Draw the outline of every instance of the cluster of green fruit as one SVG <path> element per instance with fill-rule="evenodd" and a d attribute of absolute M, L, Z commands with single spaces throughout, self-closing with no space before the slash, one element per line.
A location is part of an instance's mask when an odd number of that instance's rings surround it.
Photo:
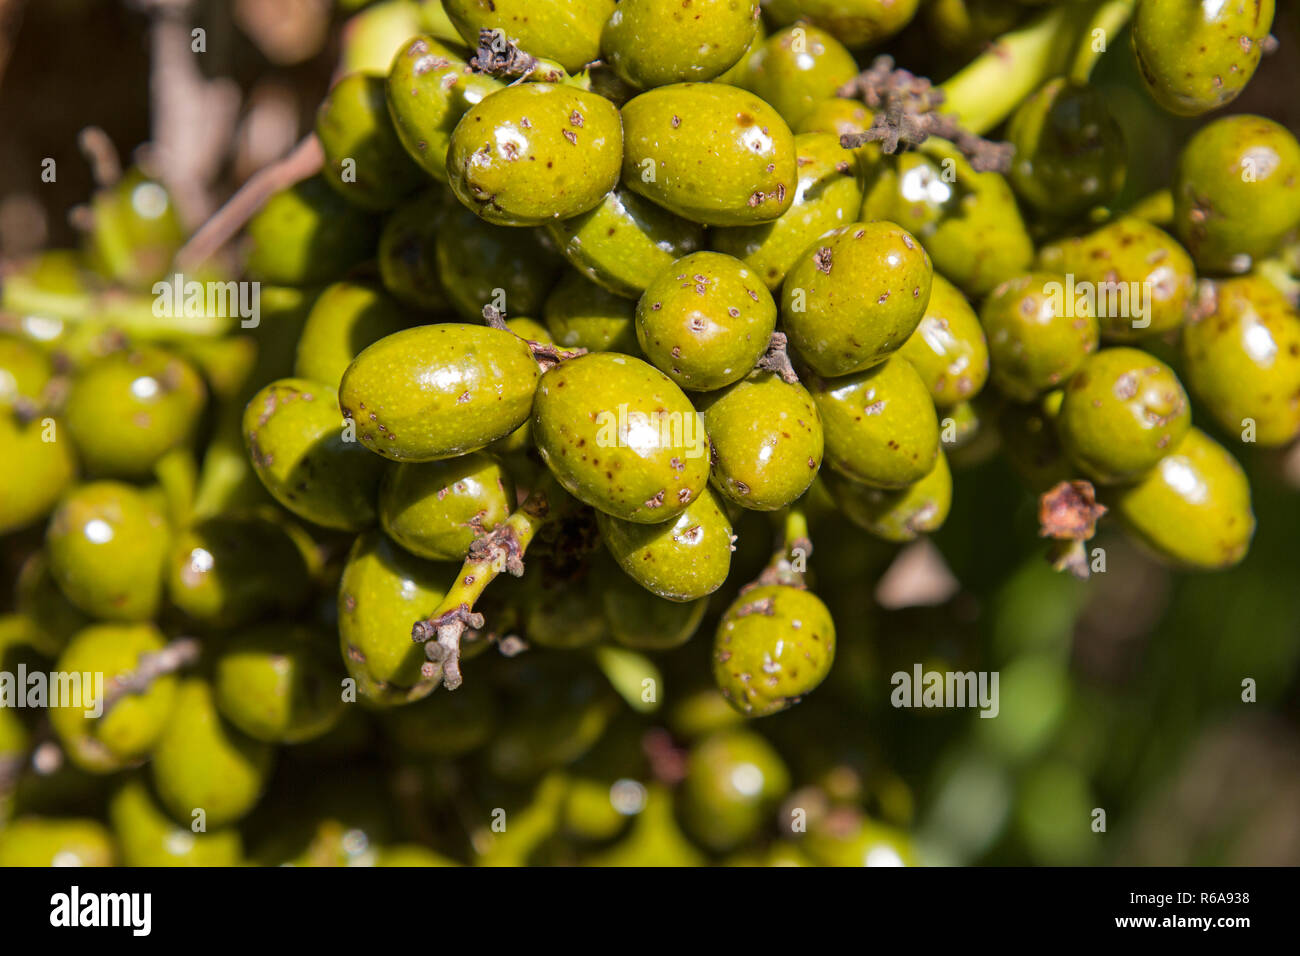
<path fill-rule="evenodd" d="M 917 12 L 912 0 L 541 0 L 382 3 L 361 13 L 384 68 L 359 51 L 316 115 L 322 170 L 272 197 L 248 224 L 247 276 L 260 290 L 255 328 L 204 312 L 159 317 L 149 297 L 183 240 L 165 190 L 136 171 L 98 194 L 86 250 L 46 253 L 5 279 L 0 365 L 0 531 L 24 560 L 0 642 L 5 661 L 105 676 L 110 706 L 98 717 L 72 705 L 51 707 L 47 728 L 0 709 L 0 758 L 23 765 L 55 740 L 67 765 L 1 795 L 0 864 L 73 856 L 86 863 L 450 862 L 413 843 L 389 797 L 365 804 L 340 788 L 295 821 L 290 794 L 327 768 L 397 754 L 408 786 L 463 808 L 467 772 L 486 809 L 529 795 L 501 834 L 476 833 L 457 855 L 481 861 L 700 862 L 702 851 L 749 862 L 908 862 L 906 839 L 863 815 L 861 789 L 817 778 L 824 806 L 801 800 L 808 840 L 760 850 L 792 778 L 777 749 L 740 722 L 789 709 L 832 671 L 837 630 L 807 568 L 810 523 L 841 536 L 843 520 L 895 545 L 941 528 L 951 509 L 954 471 L 978 467 L 999 450 L 1035 493 L 1088 481 L 1125 527 L 1163 561 L 1195 570 L 1228 567 L 1245 557 L 1255 527 L 1248 482 L 1230 451 L 1190 422 L 1193 398 L 1222 432 L 1270 446 L 1300 434 L 1300 321 L 1282 275 L 1300 223 L 1300 145 L 1283 126 L 1250 114 L 1212 120 L 1186 144 L 1169 191 L 1128 209 L 1109 208 L 1124 184 L 1127 148 L 1104 102 L 1077 67 L 1099 21 L 1118 31 L 1134 4 L 1081 2 L 1022 12 L 1015 3 L 937 4 L 940 16 L 1009 13 L 1010 36 L 944 84 L 942 102 L 917 78 L 854 58 L 898 33 Z M 1272 0 L 1209 5 L 1139 0 L 1132 43 L 1152 98 L 1178 114 L 1200 114 L 1230 101 L 1253 75 L 1272 24 Z M 699 670 L 690 639 L 709 622 L 714 688 L 675 699 L 670 724 L 687 752 L 645 731 L 665 667 Z M 1015 157 L 1001 172 L 970 141 L 1003 123 Z M 907 138 L 938 110 L 965 124 L 951 137 Z M 990 107 L 1006 60 L 1024 96 Z M 112 828 L 56 812 L 105 805 Z M 776 548 L 756 518 L 775 517 Z"/>

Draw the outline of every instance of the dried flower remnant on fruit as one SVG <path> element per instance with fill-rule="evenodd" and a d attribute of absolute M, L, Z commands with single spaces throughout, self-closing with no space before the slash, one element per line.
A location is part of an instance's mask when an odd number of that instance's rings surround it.
<path fill-rule="evenodd" d="M 1076 577 L 1085 579 L 1091 574 L 1084 542 L 1092 538 L 1096 530 L 1096 523 L 1108 510 L 1096 501 L 1093 485 L 1086 480 L 1061 481 L 1040 497 L 1039 516 L 1040 536 L 1055 539 L 1047 557 L 1055 569 L 1068 571 Z"/>

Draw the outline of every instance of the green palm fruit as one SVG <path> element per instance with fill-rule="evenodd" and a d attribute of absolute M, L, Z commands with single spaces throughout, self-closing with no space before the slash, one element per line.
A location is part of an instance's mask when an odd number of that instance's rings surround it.
<path fill-rule="evenodd" d="M 1068 277 L 1047 273 L 1030 273 L 1003 283 L 988 296 L 981 307 L 980 318 L 988 340 L 992 380 L 1003 393 L 1014 400 L 1027 402 L 1068 380 L 1098 346 L 1098 324 L 1095 315 L 1088 309 L 1080 310 L 1067 294 Z"/>

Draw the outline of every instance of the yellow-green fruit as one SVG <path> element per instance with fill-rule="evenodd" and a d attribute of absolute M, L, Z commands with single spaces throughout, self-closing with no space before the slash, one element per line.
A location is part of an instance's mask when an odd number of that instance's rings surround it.
<path fill-rule="evenodd" d="M 74 481 L 77 466 L 71 436 L 55 418 L 37 418 L 21 424 L 9 409 L 0 409 L 0 459 L 8 463 L 0 472 L 0 534 L 6 534 L 37 521 L 45 516 Z"/>
<path fill-rule="evenodd" d="M 680 817 L 688 833 L 698 842 L 717 853 L 731 850 L 755 836 L 774 813 L 777 804 L 790 788 L 790 774 L 780 757 L 763 737 L 745 730 L 733 730 L 714 734 L 697 743 L 690 752 L 678 804 Z"/>
<path fill-rule="evenodd" d="M 233 828 L 195 832 L 190 825 L 179 825 L 162 810 L 144 778 L 136 775 L 124 783 L 109 800 L 108 816 L 125 865 L 131 867 L 215 867 L 238 866 L 243 862 L 243 847 L 239 832 Z"/>
<path fill-rule="evenodd" d="M 791 207 L 775 221 L 750 226 L 715 229 L 712 233 L 712 246 L 716 250 L 743 260 L 757 272 L 769 289 L 776 289 L 809 244 L 830 230 L 855 221 L 862 199 L 862 189 L 853 152 L 840 146 L 838 134 L 816 132 L 795 135 L 798 181 Z"/>
<path fill-rule="evenodd" d="M 820 865 L 835 867 L 892 867 L 917 865 L 916 851 L 906 834 L 864 817 L 832 820 L 809 831 L 806 844 L 809 855 Z"/>
<path fill-rule="evenodd" d="M 757 31 L 759 4 L 754 0 L 694 0 L 691 4 L 677 0 L 623 0 L 612 13 L 603 30 L 601 46 L 604 57 L 616 74 L 632 86 L 643 89 L 679 82 L 711 80 L 737 63 L 753 41 Z"/>
<path fill-rule="evenodd" d="M 422 28 L 435 29 L 437 19 L 433 15 L 434 7 L 441 14 L 440 0 L 422 4 L 417 0 L 382 0 L 372 3 L 344 0 L 336 5 L 343 13 L 354 13 L 344 23 L 340 32 L 341 52 L 339 70 L 345 74 L 357 72 L 383 75 L 388 69 L 395 50 L 406 40 Z M 459 36 L 447 23 L 446 30 L 455 41 L 459 43 Z M 305 59 L 318 51 L 313 47 L 302 54 Z"/>
<path fill-rule="evenodd" d="M 662 372 L 638 359 L 615 352 L 585 354 L 550 368 L 538 385 L 533 414 L 533 438 L 543 459 L 562 486 L 576 498 L 612 516 L 634 522 L 654 524 L 671 520 L 699 497 L 708 481 L 708 443 L 702 420 L 678 386 Z"/>
<path fill-rule="evenodd" d="M 325 158 L 323 179 L 348 201 L 366 210 L 381 211 L 394 207 L 426 180 L 398 138 L 388 114 L 385 77 L 356 72 L 344 76 L 334 85 L 317 110 L 315 127 Z"/>
<path fill-rule="evenodd" d="M 919 0 L 765 0 L 764 8 L 775 23 L 787 24 L 799 19 L 805 19 L 827 31 L 851 48 L 874 46 L 898 32 L 912 20 L 919 5 Z"/>
<path fill-rule="evenodd" d="M 431 312 L 444 312 L 451 306 L 438 275 L 436 256 L 436 243 L 446 212 L 446 191 L 439 187 L 434 187 L 403 203 L 386 217 L 380 233 L 377 260 L 384 289 L 395 299 L 406 306 Z"/>
<path fill-rule="evenodd" d="M 849 478 L 881 488 L 900 489 L 922 479 L 932 470 L 939 451 L 939 431 L 936 410 L 925 382 L 906 359 L 894 357 L 865 371 L 834 379 L 810 379 L 807 384 L 823 421 L 826 463 Z"/>
<path fill-rule="evenodd" d="M 797 258 L 782 286 L 781 314 L 783 326 L 799 356 L 821 376 L 838 376 L 860 371 L 883 361 L 910 337 L 924 314 L 930 297 L 933 273 L 930 257 L 910 233 L 890 222 L 857 222 L 834 230 L 809 245 Z"/>
<path fill-rule="evenodd" d="M 593 645 L 603 640 L 608 632 L 598 591 L 590 584 L 585 575 L 573 579 L 536 573 L 526 578 L 520 590 L 520 611 L 522 615 L 524 636 L 531 643 L 544 648 L 568 650 Z"/>
<path fill-rule="evenodd" d="M 339 635 L 343 660 L 361 695 L 374 704 L 389 705 L 420 699 L 432 691 L 433 685 L 421 678 L 421 668 L 426 659 L 422 646 L 412 641 L 412 625 L 429 617 L 437 608 L 457 573 L 457 565 L 432 563 L 408 554 L 375 530 L 359 536 L 349 556 L 340 580 L 338 602 Z"/>
<path fill-rule="evenodd" d="M 100 822 L 88 819 L 25 816 L 8 822 L 0 831 L 0 868 L 21 867 L 112 867 L 116 853 L 111 836 Z"/>
<path fill-rule="evenodd" d="M 601 96 L 569 86 L 546 83 L 524 83 L 494 92 L 470 109 L 454 129 L 447 155 L 448 179 L 453 192 L 465 206 L 490 223 L 509 226 L 541 225 L 549 220 L 571 218 L 594 208 L 617 183 L 623 154 L 622 124 L 617 108 Z"/>
<path fill-rule="evenodd" d="M 396 301 L 380 290 L 362 283 L 338 282 L 324 289 L 314 303 L 298 339 L 293 375 L 336 388 L 348 366 L 360 351 L 382 338 L 409 326 L 409 317 Z"/>
<path fill-rule="evenodd" d="M 333 654 L 332 642 L 308 626 L 285 623 L 271 623 L 254 626 L 234 636 L 221 646 L 214 665 L 213 686 L 217 708 L 226 719 L 251 737 L 265 742 L 295 744 L 322 736 L 338 722 L 344 707 L 341 673 Z"/>
<path fill-rule="evenodd" d="M 247 232 L 252 247 L 246 266 L 251 278 L 276 285 L 307 286 L 331 282 L 374 253 L 380 223 L 371 214 L 344 199 L 318 175 L 273 195 L 248 223 Z"/>
<path fill-rule="evenodd" d="M 1103 340 L 1125 342 L 1173 331 L 1184 323 L 1197 279 L 1191 258 L 1175 239 L 1151 223 L 1133 216 L 1124 216 L 1090 233 L 1046 245 L 1039 250 L 1038 265 L 1042 270 L 1073 277 L 1073 283 L 1066 282 L 1066 297 L 1076 303 L 1076 311 L 1089 311 L 1096 317 Z"/>
<path fill-rule="evenodd" d="M 776 373 L 756 372 L 725 390 L 703 397 L 700 407 L 712 447 L 711 483 L 726 499 L 744 508 L 769 512 L 789 505 L 808 489 L 819 470 L 825 448 L 821 418 L 808 391 L 797 383 L 786 383 Z"/>
<path fill-rule="evenodd" d="M 856 525 L 884 540 L 897 543 L 912 541 L 920 535 L 937 531 L 947 519 L 952 502 L 952 479 L 946 456 L 941 450 L 930 473 L 908 487 L 893 491 L 875 488 L 853 481 L 828 470 L 822 477 L 828 491 L 840 512 Z"/>
<path fill-rule="evenodd" d="M 693 601 L 713 593 L 727 580 L 733 547 L 732 524 L 726 513 L 723 500 L 709 487 L 699 498 L 673 521 L 652 525 L 620 520 L 598 513 L 597 520 L 605 546 L 622 569 L 645 589 L 664 599 L 680 602 Z"/>
<path fill-rule="evenodd" d="M 794 128 L 795 134 L 822 133 L 833 134 L 838 142 L 840 136 L 868 131 L 873 124 L 874 114 L 859 100 L 833 96 L 815 103 Z"/>
<path fill-rule="evenodd" d="M 454 457 L 475 451 L 511 433 L 528 418 L 540 373 L 527 342 L 510 332 L 489 327 L 449 323 L 407 329 L 384 338 L 362 351 L 345 372 L 338 394 L 343 416 L 355 423 L 357 440 L 373 452 L 396 461 L 429 461 Z"/>
<path fill-rule="evenodd" d="M 1246 556 L 1255 527 L 1250 488 L 1245 474 L 1231 454 L 1198 428 L 1192 428 L 1177 448 L 1159 462 L 1141 482 L 1118 490 L 1114 499 L 1114 509 L 1134 535 L 1155 554 L 1173 565 L 1196 570 L 1211 570 L 1232 567 Z"/>
<path fill-rule="evenodd" d="M 143 693 L 125 695 L 106 709 L 104 699 L 114 679 L 137 671 L 142 655 L 158 653 L 166 645 L 162 636 L 151 624 L 111 625 L 94 625 L 77 634 L 57 660 L 56 671 L 80 683 L 80 701 L 75 693 L 61 693 L 57 706 L 50 706 L 50 721 L 68 757 L 80 768 L 94 773 L 112 772 L 140 760 L 155 747 L 173 715 L 177 694 L 176 679 L 168 674 L 155 679 Z"/>
<path fill-rule="evenodd" d="M 1068 382 L 1056 422 L 1057 433 L 1065 451 L 1090 479 L 1109 484 L 1138 480 L 1179 444 L 1192 424 L 1188 397 L 1173 370 L 1150 354 L 1133 348 L 1107 348 L 1090 357 Z"/>
<path fill-rule="evenodd" d="M 676 215 L 620 185 L 609 192 L 595 208 L 571 219 L 551 222 L 546 225 L 547 234 L 573 266 L 590 280 L 618 295 L 636 299 L 654 277 L 679 258 L 699 250 L 703 244 L 703 228 Z"/>
<path fill-rule="evenodd" d="M 538 240 L 540 231 L 493 226 L 457 202 L 450 202 L 435 243 L 437 275 L 452 307 L 464 320 L 481 323 L 483 308 L 487 305 L 518 315 L 538 315 L 563 263 Z"/>
<path fill-rule="evenodd" d="M 603 564 L 606 571 L 599 579 L 602 606 L 610 635 L 617 643 L 636 650 L 651 651 L 666 650 L 677 647 L 689 640 L 698 629 L 707 609 L 707 602 L 703 599 L 685 602 L 671 601 L 660 597 L 645 588 L 636 580 L 619 570 Z"/>
<path fill-rule="evenodd" d="M 184 241 L 185 231 L 173 198 L 161 183 L 150 179 L 138 168 L 132 167 L 115 183 L 97 190 L 91 202 L 91 231 L 86 235 L 87 257 L 94 270 L 112 280 L 133 289 L 144 290 L 167 275 L 174 255 Z"/>
<path fill-rule="evenodd" d="M 814 26 L 800 25 L 778 31 L 768 37 L 748 61 L 742 85 L 756 93 L 775 108 L 791 127 L 797 126 L 819 102 L 836 95 L 840 89 L 857 75 L 859 69 L 852 56 L 835 36 Z"/>
<path fill-rule="evenodd" d="M 446 13 L 468 46 L 477 48 L 481 29 L 500 30 L 527 54 L 557 61 L 570 73 L 577 73 L 599 56 L 601 31 L 615 8 L 615 0 L 442 0 Z"/>
<path fill-rule="evenodd" d="M 257 515 L 222 515 L 203 520 L 177 534 L 168 559 L 167 580 L 168 594 L 173 604 L 191 620 L 213 627 L 231 627 L 248 623 L 275 611 L 290 612 L 305 602 L 311 584 L 307 565 L 293 538 L 281 525 Z"/>
<path fill-rule="evenodd" d="M 112 482 L 84 484 L 70 493 L 53 513 L 45 540 L 52 575 L 67 598 L 86 614 L 106 620 L 141 621 L 154 617 L 160 601 L 170 534 L 165 516 L 149 497 L 130 486 Z"/>
<path fill-rule="evenodd" d="M 776 324 L 776 305 L 759 276 L 738 259 L 716 252 L 698 252 L 675 262 L 652 281 L 637 304 L 636 323 L 638 343 L 647 358 L 681 387 L 695 391 L 715 391 L 746 377 L 766 351 Z"/>
<path fill-rule="evenodd" d="M 202 678 L 186 678 L 177 689 L 173 716 L 154 750 L 151 766 L 153 784 L 163 806 L 178 822 L 192 822 L 200 809 L 208 827 L 219 827 L 242 818 L 259 799 L 271 767 L 274 750 L 267 744 L 256 741 L 224 722 L 218 710 L 212 685 Z"/>
<path fill-rule="evenodd" d="M 791 206 L 797 184 L 794 138 L 782 116 L 755 94 L 722 84 L 685 83 L 656 88 L 634 98 L 623 107 L 624 140 L 623 185 L 680 216 L 705 225 L 736 226 L 775 220 Z"/>
<path fill-rule="evenodd" d="M 1245 114 L 1221 118 L 1202 127 L 1185 145 L 1179 158 L 1173 185 L 1175 230 L 1203 272 L 1238 273 L 1248 270 L 1253 261 L 1271 255 L 1300 222 L 1300 144 L 1288 129 L 1264 117 Z"/>
<path fill-rule="evenodd" d="M 765 585 L 745 590 L 724 613 L 715 636 L 713 655 L 713 675 L 721 693 L 737 710 L 749 717 L 767 716 L 789 708 L 822 682 L 831 668 L 835 651 L 835 626 L 825 604 L 811 591 L 785 585 Z"/>
<path fill-rule="evenodd" d="M 979 317 L 986 333 L 990 355 L 992 381 L 1007 396 L 1017 401 L 1031 401 L 1044 392 L 1064 382 L 1080 368 L 1088 356 L 1097 349 L 1098 321 L 1089 309 L 1080 309 L 1067 293 L 1069 278 L 1048 273 L 1030 273 L 1001 284 L 984 300 Z"/>
<path fill-rule="evenodd" d="M 200 376 L 187 361 L 162 350 L 150 347 L 109 355 L 90 366 L 75 379 L 64 410 L 66 426 L 88 471 L 105 477 L 146 477 L 163 454 L 189 440 L 205 402 L 206 389 Z"/>
<path fill-rule="evenodd" d="M 499 461 L 487 454 L 474 453 L 459 458 L 438 462 L 400 464 L 389 471 L 382 486 L 379 502 L 382 527 L 391 539 L 416 556 L 431 560 L 462 561 L 473 542 L 505 521 L 516 505 L 514 483 Z"/>
<path fill-rule="evenodd" d="M 242 429 L 248 456 L 259 479 L 277 502 L 299 517 L 327 528 L 356 531 L 373 524 L 376 518 L 376 498 L 385 463 L 344 431 L 346 425 L 333 387 L 291 377 L 271 382 L 251 399 L 243 414 Z"/>
<path fill-rule="evenodd" d="M 489 95 L 505 86 L 503 80 L 472 70 L 463 58 L 432 36 L 420 35 L 410 39 L 393 57 L 386 84 L 388 108 L 395 132 L 412 159 L 431 176 L 444 183 L 448 180 L 446 159 L 452 132 L 464 113 Z"/>
<path fill-rule="evenodd" d="M 1187 2 L 1183 0 L 1142 0 L 1135 10 L 1131 39 L 1139 70 L 1149 93 L 1163 108 L 1178 115 L 1193 116 L 1221 107 L 1235 99 L 1252 77 L 1258 65 L 1274 18 L 1274 0 L 1222 0 L 1218 2 Z"/>
<path fill-rule="evenodd" d="M 1193 317 L 1183 332 L 1184 365 L 1191 390 L 1227 432 L 1266 446 L 1283 446 L 1300 432 L 1300 314 L 1272 284 L 1260 277 L 1250 276 L 1215 282 L 1212 287 L 1214 307 L 1211 313 Z"/>
<path fill-rule="evenodd" d="M 567 349 L 585 348 L 589 351 L 613 351 L 636 355 L 641 353 L 636 337 L 635 302 L 615 294 L 587 279 L 580 273 L 569 270 L 547 298 L 543 313 L 547 327 L 556 344 Z"/>
<path fill-rule="evenodd" d="M 939 274 L 934 274 L 928 305 L 918 326 L 899 350 L 899 354 L 913 365 L 929 388 L 937 406 L 947 408 L 971 399 L 980 392 L 987 380 L 989 372 L 989 353 L 984 331 L 972 307 L 961 291 Z"/>
<path fill-rule="evenodd" d="M 53 367 L 50 357 L 33 343 L 13 335 L 0 334 L 0 410 L 8 411 L 16 406 L 31 408 L 36 407 L 47 384 L 53 375 Z"/>

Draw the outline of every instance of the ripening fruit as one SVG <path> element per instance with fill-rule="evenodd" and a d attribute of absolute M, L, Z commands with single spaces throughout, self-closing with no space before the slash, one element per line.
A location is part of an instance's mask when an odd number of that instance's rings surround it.
<path fill-rule="evenodd" d="M 716 852 L 726 852 L 753 837 L 764 825 L 790 787 L 790 774 L 780 756 L 762 736 L 745 730 L 731 730 L 714 734 L 695 744 L 687 758 L 686 774 L 679 796 L 678 808 L 683 825 L 695 840 Z"/>
<path fill-rule="evenodd" d="M 376 341 L 409 326 L 408 315 L 395 300 L 380 290 L 364 283 L 337 282 L 323 290 L 317 298 L 299 335 L 294 366 L 294 376 L 337 388 L 346 369 L 360 351 Z"/>
<path fill-rule="evenodd" d="M 890 542 L 902 543 L 914 540 L 920 535 L 936 531 L 944 524 L 950 511 L 953 491 L 951 474 L 946 456 L 941 449 L 930 473 L 907 487 L 897 490 L 879 489 L 853 481 L 828 469 L 822 476 L 827 490 L 838 509 L 853 523 L 876 536 Z"/>
<path fill-rule="evenodd" d="M 423 173 L 409 155 L 394 130 L 387 107 L 384 76 L 357 72 L 346 75 L 335 84 L 318 107 L 315 126 L 325 158 L 323 179 L 348 201 L 366 210 L 383 211 L 394 207 L 425 181 Z"/>
<path fill-rule="evenodd" d="M 779 30 L 766 39 L 746 61 L 746 69 L 741 85 L 757 94 L 774 107 L 792 128 L 798 125 L 818 103 L 837 94 L 840 89 L 858 74 L 858 68 L 851 54 L 832 33 L 804 24 L 795 27 Z"/>
<path fill-rule="evenodd" d="M 243 846 L 239 831 L 233 828 L 194 831 L 189 823 L 182 825 L 172 820 L 159 805 L 142 773 L 129 777 L 111 797 L 108 804 L 108 816 L 125 865 L 132 867 L 221 867 L 242 865 Z"/>
<path fill-rule="evenodd" d="M 632 86 L 641 89 L 688 81 L 704 81 L 714 79 L 738 62 L 755 39 L 759 15 L 758 0 L 698 0 L 692 5 L 682 5 L 679 0 L 623 0 L 609 17 L 602 34 L 601 47 L 605 60 L 618 76 Z"/>
<path fill-rule="evenodd" d="M 650 651 L 668 650 L 682 645 L 696 633 L 707 609 L 707 601 L 703 599 L 684 602 L 672 601 L 657 596 L 628 575 L 606 563 L 602 563 L 596 580 L 609 633 L 616 643 L 635 650 Z"/>
<path fill-rule="evenodd" d="M 615 0 L 566 0 L 562 2 L 537 3 L 533 0 L 441 0 L 447 15 L 469 48 L 477 47 L 481 30 L 501 30 L 524 50 L 535 56 L 557 61 L 570 73 L 576 73 L 599 57 L 601 31 L 615 8 Z"/>
<path fill-rule="evenodd" d="M 763 7 L 774 23 L 787 24 L 802 19 L 809 21 L 838 38 L 841 43 L 853 49 L 875 46 L 902 30 L 916 14 L 920 0 L 767 0 Z"/>
<path fill-rule="evenodd" d="M 569 270 L 551 292 L 546 301 L 543 314 L 546 326 L 555 343 L 566 349 L 584 348 L 590 351 L 613 351 L 640 356 L 640 348 L 636 338 L 635 301 L 609 291 L 576 271 Z"/>
<path fill-rule="evenodd" d="M 1067 277 L 1043 273 L 1031 273 L 1000 284 L 983 302 L 980 316 L 987 338 L 990 355 L 992 382 L 1006 395 L 1016 401 L 1027 402 L 1067 380 L 1098 347 L 1098 321 L 1091 310 L 1079 308 L 1067 293 Z"/>
<path fill-rule="evenodd" d="M 381 521 L 386 534 L 410 553 L 430 560 L 461 561 L 475 539 L 492 530 L 508 518 L 516 503 L 514 483 L 499 461 L 487 454 L 473 453 L 458 458 L 435 462 L 400 464 L 388 471 L 380 492 L 379 504 Z"/>
<path fill-rule="evenodd" d="M 979 394 L 987 380 L 989 372 L 989 352 L 983 328 L 966 297 L 948 280 L 937 273 L 933 277 L 930 298 L 921 321 L 899 350 L 899 355 L 908 360 L 926 383 L 938 407 L 948 408 L 968 400 Z"/>
<path fill-rule="evenodd" d="M 75 480 L 77 467 L 73 442 L 64 425 L 54 418 L 37 418 L 23 424 L 9 409 L 0 409 L 0 459 L 8 463 L 0 472 L 0 534 L 6 534 L 40 520 L 46 516 Z"/>
<path fill-rule="evenodd" d="M 116 854 L 111 836 L 105 827 L 95 820 L 74 818 L 23 816 L 6 822 L 6 826 L 0 830 L 0 868 L 23 867 L 105 867 L 113 865 Z"/>

